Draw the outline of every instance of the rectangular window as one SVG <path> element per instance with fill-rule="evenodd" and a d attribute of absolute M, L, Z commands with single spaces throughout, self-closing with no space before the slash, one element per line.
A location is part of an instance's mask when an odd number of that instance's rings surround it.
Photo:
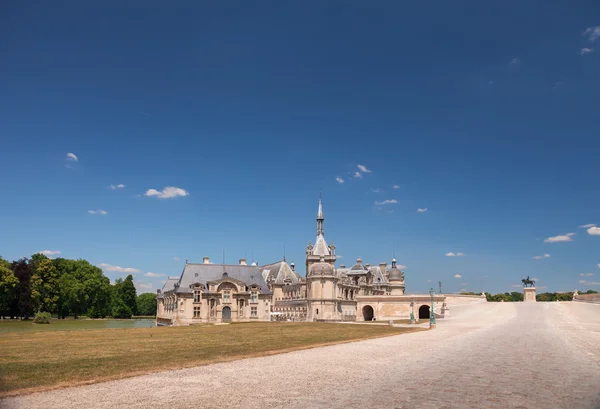
<path fill-rule="evenodd" d="M 250 302 L 253 303 L 257 303 L 258 301 L 258 292 L 256 291 L 252 291 L 251 294 L 251 298 Z"/>
<path fill-rule="evenodd" d="M 200 303 L 201 301 L 201 292 L 199 290 L 195 290 L 194 293 L 194 303 Z"/>
<path fill-rule="evenodd" d="M 229 290 L 225 290 L 223 293 L 223 302 L 226 303 L 230 303 L 230 299 L 231 291 Z"/>
<path fill-rule="evenodd" d="M 251 307 L 251 316 L 256 317 L 257 315 L 257 307 Z"/>
<path fill-rule="evenodd" d="M 194 313 L 193 317 L 196 318 L 200 318 L 200 306 L 194 306 Z"/>

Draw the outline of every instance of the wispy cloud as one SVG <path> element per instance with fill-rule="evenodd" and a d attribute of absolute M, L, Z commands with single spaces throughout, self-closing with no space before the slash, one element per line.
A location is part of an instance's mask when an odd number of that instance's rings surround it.
<path fill-rule="evenodd" d="M 583 277 L 589 277 L 593 276 L 593 273 L 581 273 L 580 276 Z"/>
<path fill-rule="evenodd" d="M 389 200 L 377 201 L 376 200 L 375 205 L 381 205 L 396 204 L 397 202 L 397 200 L 393 199 L 387 199 Z"/>
<path fill-rule="evenodd" d="M 370 190 L 375 193 L 379 193 L 382 191 L 378 188 L 371 188 Z"/>
<path fill-rule="evenodd" d="M 184 197 L 190 194 L 184 189 L 176 187 L 168 186 L 170 187 L 166 187 L 161 191 L 153 189 L 148 189 L 144 194 L 145 196 L 152 197 L 156 197 L 160 199 L 166 199 L 178 197 Z"/>
<path fill-rule="evenodd" d="M 465 255 L 461 252 L 457 252 L 456 255 L 457 257 L 461 257 Z"/>
<path fill-rule="evenodd" d="M 550 254 L 547 253 L 543 255 L 534 256 L 534 257 L 532 258 L 537 260 L 551 257 Z"/>
<path fill-rule="evenodd" d="M 399 270 L 403 270 L 407 268 L 407 266 L 406 265 L 398 264 L 397 263 L 397 267 Z"/>
<path fill-rule="evenodd" d="M 180 258 L 178 257 L 173 257 L 172 259 L 175 261 L 180 261 Z"/>
<path fill-rule="evenodd" d="M 43 250 L 38 252 L 38 253 L 41 254 L 48 256 L 58 255 L 62 252 L 58 250 Z"/>
<path fill-rule="evenodd" d="M 453 278 L 458 279 L 462 278 L 462 275 L 459 274 L 455 274 L 453 277 Z"/>
<path fill-rule="evenodd" d="M 582 48 L 580 51 L 580 55 L 582 55 L 582 56 L 593 52 L 593 49 L 591 48 Z"/>
<path fill-rule="evenodd" d="M 335 178 L 335 179 L 338 183 L 342 184 L 344 183 L 344 179 L 343 178 L 338 176 L 338 177 Z"/>
<path fill-rule="evenodd" d="M 98 214 L 99 215 L 107 215 L 107 212 L 104 210 L 100 209 L 98 210 L 88 210 L 88 213 L 94 215 Z"/>
<path fill-rule="evenodd" d="M 134 268 L 128 267 L 123 267 L 116 265 L 112 265 L 105 263 L 101 263 L 97 265 L 100 268 L 104 271 L 114 272 L 127 273 L 138 273 L 141 271 L 139 270 Z"/>
<path fill-rule="evenodd" d="M 580 284 L 593 286 L 600 285 L 600 282 L 596 282 L 584 280 L 579 280 L 579 282 Z"/>
<path fill-rule="evenodd" d="M 393 185 L 393 189 L 398 189 L 401 187 L 398 185 Z"/>
<path fill-rule="evenodd" d="M 144 276 L 151 277 L 161 277 L 165 276 L 165 274 L 161 274 L 150 272 L 148 272 L 144 274 Z"/>
<path fill-rule="evenodd" d="M 520 288 L 523 286 L 520 284 L 514 284 L 510 286 L 513 288 Z"/>
<path fill-rule="evenodd" d="M 520 61 L 518 58 L 514 58 L 510 60 L 509 65 L 517 65 L 521 62 Z"/>
<path fill-rule="evenodd" d="M 544 240 L 545 243 L 567 242 L 569 242 L 574 241 L 572 237 L 576 234 L 574 233 L 566 233 L 568 234 L 549 237 Z"/>
<path fill-rule="evenodd" d="M 600 26 L 596 26 L 594 27 L 590 27 L 585 30 L 583 34 L 585 36 L 587 36 L 589 41 L 592 42 L 596 41 L 600 36 Z"/>
<path fill-rule="evenodd" d="M 135 286 L 140 289 L 149 290 L 153 288 L 152 284 L 137 282 L 136 281 Z"/>
<path fill-rule="evenodd" d="M 595 227 L 597 225 L 595 224 L 587 224 L 579 226 L 579 228 L 582 228 L 587 229 L 591 227 Z"/>
<path fill-rule="evenodd" d="M 455 253 L 453 252 L 449 252 L 445 254 L 445 256 L 450 257 L 459 257 L 464 256 L 464 253 L 460 252 Z"/>
<path fill-rule="evenodd" d="M 370 171 L 365 165 L 359 164 L 357 166 L 360 171 L 364 173 L 371 173 L 371 169 Z"/>
<path fill-rule="evenodd" d="M 600 235 L 600 228 L 595 226 L 593 226 L 586 230 L 589 235 Z"/>
<path fill-rule="evenodd" d="M 362 178 L 363 176 L 360 172 L 356 171 L 353 175 L 354 178 Z"/>
<path fill-rule="evenodd" d="M 427 212 L 428 209 L 426 208 L 418 208 L 417 211 L 418 213 L 422 213 Z"/>
<path fill-rule="evenodd" d="M 120 184 L 116 185 L 110 185 L 110 187 L 112 190 L 121 189 L 125 188 L 125 185 L 123 184 Z"/>
<path fill-rule="evenodd" d="M 78 161 L 78 157 L 73 153 L 67 153 L 66 158 L 67 161 L 73 161 L 77 162 Z"/>

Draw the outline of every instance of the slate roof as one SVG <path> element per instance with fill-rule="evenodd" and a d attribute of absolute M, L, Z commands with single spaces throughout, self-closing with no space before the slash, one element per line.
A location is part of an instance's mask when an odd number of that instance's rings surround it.
<path fill-rule="evenodd" d="M 263 279 L 267 282 L 270 280 L 277 284 L 284 284 L 286 279 L 291 280 L 291 284 L 295 284 L 301 281 L 301 276 L 296 272 L 292 270 L 285 260 L 279 262 L 268 265 L 262 266 L 261 265 L 260 269 Z"/>
<path fill-rule="evenodd" d="M 331 255 L 330 252 L 329 248 L 322 234 L 319 234 L 316 239 L 316 242 L 313 249 L 313 253 L 311 254 L 318 256 L 327 256 Z"/>
<path fill-rule="evenodd" d="M 261 289 L 261 293 L 266 294 L 271 294 L 258 266 L 246 265 L 201 264 L 194 264 L 186 263 L 180 278 L 174 281 L 180 284 L 177 293 L 191 293 L 190 285 L 198 282 L 204 284 L 209 281 L 214 281 L 222 279 L 225 271 L 229 277 L 243 282 L 248 285 L 257 284 Z M 163 288 L 163 292 L 169 284 L 173 290 L 174 284 L 169 277 Z"/>
<path fill-rule="evenodd" d="M 179 278 L 177 277 L 168 277 L 168 278 L 164 284 L 160 294 L 156 297 L 161 298 L 164 293 L 168 291 L 172 291 L 174 288 L 175 283 L 179 282 Z"/>

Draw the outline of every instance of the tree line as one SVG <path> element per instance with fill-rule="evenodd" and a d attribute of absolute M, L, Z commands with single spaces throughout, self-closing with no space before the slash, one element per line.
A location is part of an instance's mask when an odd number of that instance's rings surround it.
<path fill-rule="evenodd" d="M 154 316 L 156 312 L 156 295 L 152 293 L 137 294 L 131 274 L 124 279 L 118 278 L 112 285 L 101 269 L 82 259 L 74 260 L 62 258 L 51 259 L 42 254 L 35 254 L 30 257 L 10 262 L 0 257 L 0 317 L 20 318 L 25 319 L 42 312 L 50 313 L 61 318 L 86 316 L 90 318 L 130 318 L 134 315 L 147 315 Z"/>
<path fill-rule="evenodd" d="M 500 293 L 493 295 L 489 293 L 485 293 L 488 302 L 522 302 L 524 298 L 523 293 L 519 292 L 507 292 L 503 293 Z M 536 294 L 536 301 L 544 302 L 545 301 L 572 301 L 573 297 L 573 292 L 559 293 L 551 293 L 548 292 L 544 293 Z M 592 294 L 597 293 L 597 291 L 589 290 L 586 292 L 580 292 L 580 294 Z M 480 295 L 480 293 L 467 292 L 463 292 L 462 295 Z"/>

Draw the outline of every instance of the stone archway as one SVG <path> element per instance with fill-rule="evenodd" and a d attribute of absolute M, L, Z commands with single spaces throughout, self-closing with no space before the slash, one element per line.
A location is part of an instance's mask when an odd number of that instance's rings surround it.
<path fill-rule="evenodd" d="M 418 314 L 418 318 L 421 319 L 429 319 L 430 317 L 430 306 L 426 305 L 421 305 L 423 306 L 419 307 Z"/>
<path fill-rule="evenodd" d="M 367 305 L 362 308 L 362 312 L 364 320 L 365 321 L 372 321 L 374 318 L 374 311 L 372 307 L 368 305 Z"/>
<path fill-rule="evenodd" d="M 222 322 L 230 322 L 231 320 L 231 309 L 229 306 L 225 306 L 222 310 Z"/>

